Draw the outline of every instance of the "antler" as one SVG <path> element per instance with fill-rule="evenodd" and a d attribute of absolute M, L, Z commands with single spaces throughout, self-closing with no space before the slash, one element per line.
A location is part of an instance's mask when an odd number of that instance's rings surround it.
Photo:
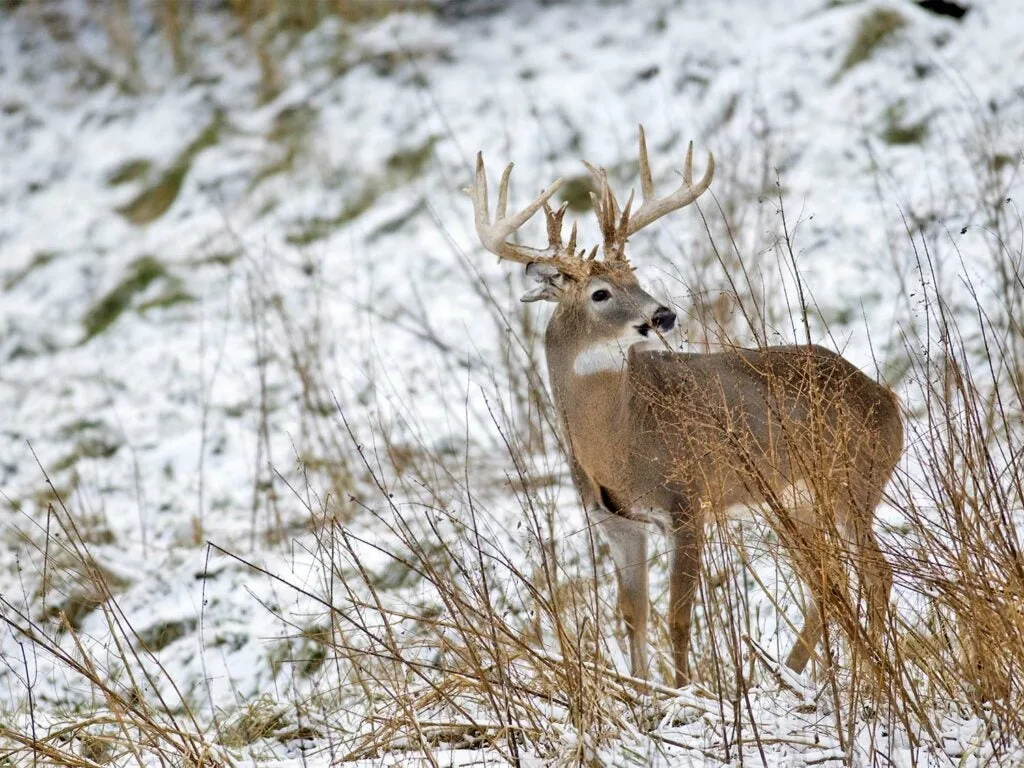
<path fill-rule="evenodd" d="M 606 170 L 586 164 L 598 186 L 598 191 L 590 195 L 604 240 L 604 256 L 606 261 L 625 261 L 625 243 L 628 238 L 651 223 L 671 212 L 691 204 L 708 188 L 714 175 L 715 163 L 713 154 L 708 152 L 708 166 L 702 179 L 694 186 L 692 178 L 692 165 L 693 143 L 689 143 L 683 170 L 683 182 L 679 189 L 667 196 L 659 199 L 654 197 L 654 186 L 650 169 L 644 128 L 639 126 L 639 156 L 641 189 L 643 202 L 635 214 L 630 215 L 634 197 L 632 191 L 624 209 L 621 212 L 609 184 Z"/>
<path fill-rule="evenodd" d="M 568 244 L 563 245 L 561 231 L 567 203 L 553 210 L 548 202 L 561 186 L 562 180 L 558 179 L 541 192 L 535 199 L 515 215 L 507 216 L 509 178 L 513 167 L 511 163 L 504 169 L 499 188 L 496 214 L 493 223 L 490 217 L 487 183 L 482 153 L 478 153 L 474 184 L 465 190 L 472 199 L 476 232 L 485 248 L 503 260 L 526 264 L 537 263 L 551 264 L 566 276 L 581 277 L 590 273 L 597 253 L 597 247 L 585 259 L 582 251 L 577 253 L 577 226 L 573 224 Z M 609 263 L 626 262 L 625 245 L 628 238 L 662 216 L 691 204 L 708 188 L 714 175 L 715 163 L 713 155 L 709 152 L 708 165 L 703 178 L 694 186 L 692 178 L 693 143 L 689 144 L 683 170 L 683 184 L 673 193 L 660 199 L 654 197 L 654 186 L 649 165 L 644 128 L 639 126 L 639 154 L 641 189 L 643 201 L 636 213 L 632 214 L 633 192 L 621 212 L 609 183 L 606 170 L 586 164 L 597 184 L 597 193 L 592 192 L 591 197 L 604 242 L 604 261 Z M 542 249 L 512 243 L 508 239 L 522 227 L 542 208 L 545 214 L 549 246 Z"/>
<path fill-rule="evenodd" d="M 510 176 L 513 167 L 511 163 L 504 169 L 499 188 L 497 207 L 494 222 L 490 218 L 487 184 L 482 152 L 477 154 L 475 184 L 465 190 L 473 202 L 475 225 L 478 236 L 485 248 L 503 260 L 526 264 L 535 263 L 547 263 L 555 265 L 564 273 L 573 273 L 581 271 L 575 264 L 582 261 L 576 254 L 577 227 L 573 225 L 568 244 L 563 246 L 561 234 L 562 223 L 567 207 L 567 202 L 554 211 L 548 204 L 549 200 L 561 186 L 563 180 L 558 179 L 541 192 L 535 199 L 515 215 L 507 217 L 508 188 Z M 540 249 L 509 242 L 508 238 L 529 221 L 542 207 L 545 214 L 548 238 L 548 248 Z"/>

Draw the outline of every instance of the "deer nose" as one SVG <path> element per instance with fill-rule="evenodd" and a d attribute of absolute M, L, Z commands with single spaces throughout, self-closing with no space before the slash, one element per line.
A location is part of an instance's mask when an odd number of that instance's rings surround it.
<path fill-rule="evenodd" d="M 658 330 L 663 333 L 672 330 L 676 320 L 676 316 L 674 312 L 666 307 L 660 306 L 653 314 L 651 318 L 651 324 Z"/>

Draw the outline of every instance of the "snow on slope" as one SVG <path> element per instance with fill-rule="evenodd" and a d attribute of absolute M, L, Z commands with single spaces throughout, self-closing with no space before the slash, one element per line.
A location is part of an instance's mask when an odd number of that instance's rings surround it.
<path fill-rule="evenodd" d="M 291 631 L 264 608 L 269 602 L 295 617 L 315 616 L 316 608 L 222 557 L 209 566 L 208 539 L 302 582 L 316 579 L 308 553 L 307 513 L 282 483 L 299 479 L 296 451 L 308 462 L 324 446 L 303 402 L 302 385 L 284 349 L 317 341 L 322 377 L 363 440 L 381 430 L 395 443 L 424 441 L 432 450 L 489 457 L 499 478 L 502 453 L 484 398 L 502 399 L 500 332 L 470 285 L 479 276 L 515 311 L 516 285 L 476 245 L 465 195 L 475 151 L 483 150 L 493 180 L 506 160 L 515 159 L 514 198 L 522 201 L 557 175 L 578 176 L 580 157 L 610 166 L 623 187 L 633 182 L 636 123 L 647 128 L 660 186 L 671 184 L 689 138 L 718 157 L 717 197 L 735 204 L 741 250 L 763 263 L 761 280 L 774 285 L 787 280 L 770 247 L 779 228 L 773 189 L 778 169 L 802 275 L 837 344 L 859 365 L 884 367 L 902 354 L 896 322 L 907 320 L 904 283 L 914 281 L 903 221 L 932 236 L 955 285 L 954 247 L 985 282 L 985 220 L 971 205 L 988 176 L 976 165 L 982 153 L 1007 158 L 995 176 L 1007 198 L 1017 189 L 1024 118 L 1024 17 L 1013 0 L 978 3 L 961 22 L 929 14 L 911 3 L 653 1 L 629 3 L 514 4 L 500 13 L 458 20 L 424 14 L 397 14 L 359 27 L 326 21 L 282 54 L 280 93 L 263 102 L 255 58 L 222 16 L 200 16 L 189 73 L 175 76 L 156 35 L 141 41 L 144 87 L 135 95 L 95 79 L 82 56 L 105 57 L 95 30 L 81 32 L 78 55 L 47 37 L 25 9 L 0 18 L 0 484 L 6 499 L 1 592 L 12 602 L 29 600 L 43 574 L 38 550 L 50 500 L 41 471 L 46 470 L 94 541 L 92 555 L 126 585 L 120 601 L 137 630 L 175 623 L 184 633 L 160 651 L 161 660 L 193 706 L 227 708 L 267 693 L 287 697 L 273 661 L 275 643 Z M 643 276 L 689 307 L 692 265 L 707 257 L 707 237 L 695 213 L 687 212 L 632 245 Z M 903 21 L 862 63 L 844 64 L 863 18 L 891 10 Z M 46 706 L 65 706 L 83 695 L 41 658 L 36 698 Z M 21 710 L 25 692 L 15 669 L 0 667 L 1 708 Z M 99 612 L 82 617 L 81 631 L 101 648 L 108 632 Z M 722 232 L 720 213 L 709 203 L 701 206 L 715 234 Z M 340 432 L 327 401 L 321 423 Z M 3 654 L 15 653 L 15 637 L 3 634 Z M 781 322 L 777 338 L 792 337 L 791 325 Z"/>

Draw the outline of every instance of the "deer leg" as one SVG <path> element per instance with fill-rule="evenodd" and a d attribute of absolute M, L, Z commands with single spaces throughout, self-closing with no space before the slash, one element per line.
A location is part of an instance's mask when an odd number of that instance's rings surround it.
<path fill-rule="evenodd" d="M 821 639 L 824 624 L 818 599 L 814 597 L 804 615 L 803 625 L 791 650 L 786 659 L 786 666 L 798 674 L 803 672 L 810 658 Z"/>
<path fill-rule="evenodd" d="M 880 638 L 886 626 L 889 598 L 892 582 L 892 570 L 883 554 L 873 531 L 861 525 L 854 525 L 852 532 L 854 550 L 853 563 L 867 600 L 868 608 L 869 635 L 876 639 Z M 807 581 L 812 593 L 812 602 L 805 614 L 803 626 L 786 660 L 786 666 L 798 673 L 803 672 L 822 636 L 824 625 L 820 601 L 811 582 Z"/>
<path fill-rule="evenodd" d="M 690 683 L 690 676 L 688 656 L 693 604 L 699 584 L 701 553 L 703 532 L 701 519 L 688 511 L 683 514 L 671 533 L 673 550 L 670 572 L 669 597 L 669 626 L 673 649 L 676 687 L 682 687 Z"/>
<path fill-rule="evenodd" d="M 609 548 L 615 565 L 618 590 L 618 608 L 626 627 L 632 676 L 643 679 L 648 679 L 647 637 L 649 604 L 648 583 L 647 540 L 646 524 L 619 516 L 596 506 L 590 513 Z"/>
<path fill-rule="evenodd" d="M 794 562 L 812 593 L 812 602 L 804 617 L 804 624 L 786 660 L 786 665 L 798 673 L 802 672 L 820 640 L 824 628 L 821 589 L 838 588 L 848 590 L 847 567 L 851 564 L 856 573 L 867 602 L 869 635 L 876 639 L 881 637 L 887 622 L 889 598 L 892 584 L 892 569 L 882 552 L 872 528 L 874 510 L 881 497 L 880 491 L 860 504 L 852 502 L 849 498 L 836 500 L 836 516 L 833 524 L 844 541 L 842 559 L 846 562 L 837 570 L 831 570 L 829 562 L 814 563 L 806 561 L 806 555 L 820 548 L 806 541 L 800 542 L 801 549 L 793 551 Z M 827 555 L 832 547 L 820 546 L 821 552 Z M 819 509 L 817 520 L 823 516 Z"/>
<path fill-rule="evenodd" d="M 823 533 L 820 529 L 821 508 L 817 506 L 813 497 L 808 498 L 805 483 L 802 489 L 795 485 L 792 499 L 787 499 L 786 511 L 777 513 L 788 515 L 783 519 L 790 524 L 778 527 L 778 534 L 787 550 L 793 567 L 810 592 L 810 605 L 804 610 L 802 626 L 784 664 L 799 675 L 804 671 L 822 638 L 824 629 L 824 618 L 820 589 L 816 585 L 822 582 L 822 572 L 827 566 L 825 562 L 818 562 L 814 554 L 827 555 L 829 549 L 820 538 Z"/>
<path fill-rule="evenodd" d="M 871 638 L 877 640 L 884 635 L 888 620 L 889 601 L 893 582 L 893 573 L 868 520 L 853 524 L 855 552 L 854 562 L 858 577 L 867 602 L 868 616 L 868 631 Z"/>
<path fill-rule="evenodd" d="M 893 571 L 883 552 L 873 529 L 875 510 L 881 502 L 884 488 L 889 474 L 879 477 L 865 470 L 865 481 L 852 486 L 849 498 L 843 500 L 840 510 L 841 529 L 847 542 L 850 559 L 866 602 L 868 625 L 868 636 L 876 642 L 883 637 L 888 624 L 889 604 L 893 580 Z"/>

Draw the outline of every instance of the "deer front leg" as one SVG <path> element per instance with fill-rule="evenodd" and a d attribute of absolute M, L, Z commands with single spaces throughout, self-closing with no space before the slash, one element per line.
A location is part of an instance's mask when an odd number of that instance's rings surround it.
<path fill-rule="evenodd" d="M 649 604 L 646 524 L 610 512 L 598 504 L 591 508 L 590 515 L 601 535 L 608 545 L 615 565 L 618 590 L 618 608 L 626 627 L 630 657 L 631 675 L 645 680 L 648 676 L 648 664 L 647 641 Z"/>
<path fill-rule="evenodd" d="M 671 531 L 672 553 L 669 592 L 669 626 L 673 649 L 676 687 L 683 687 L 691 682 L 688 657 L 693 604 L 699 585 L 703 531 L 702 520 L 689 509 L 683 509 Z"/>
<path fill-rule="evenodd" d="M 649 612 L 647 544 L 646 523 L 631 519 L 627 516 L 628 510 L 622 510 L 607 491 L 602 490 L 572 456 L 570 465 L 572 476 L 590 520 L 608 546 L 616 567 L 617 593 L 617 607 L 626 627 L 630 658 L 631 675 L 643 679 L 648 677 L 647 639 Z"/>

